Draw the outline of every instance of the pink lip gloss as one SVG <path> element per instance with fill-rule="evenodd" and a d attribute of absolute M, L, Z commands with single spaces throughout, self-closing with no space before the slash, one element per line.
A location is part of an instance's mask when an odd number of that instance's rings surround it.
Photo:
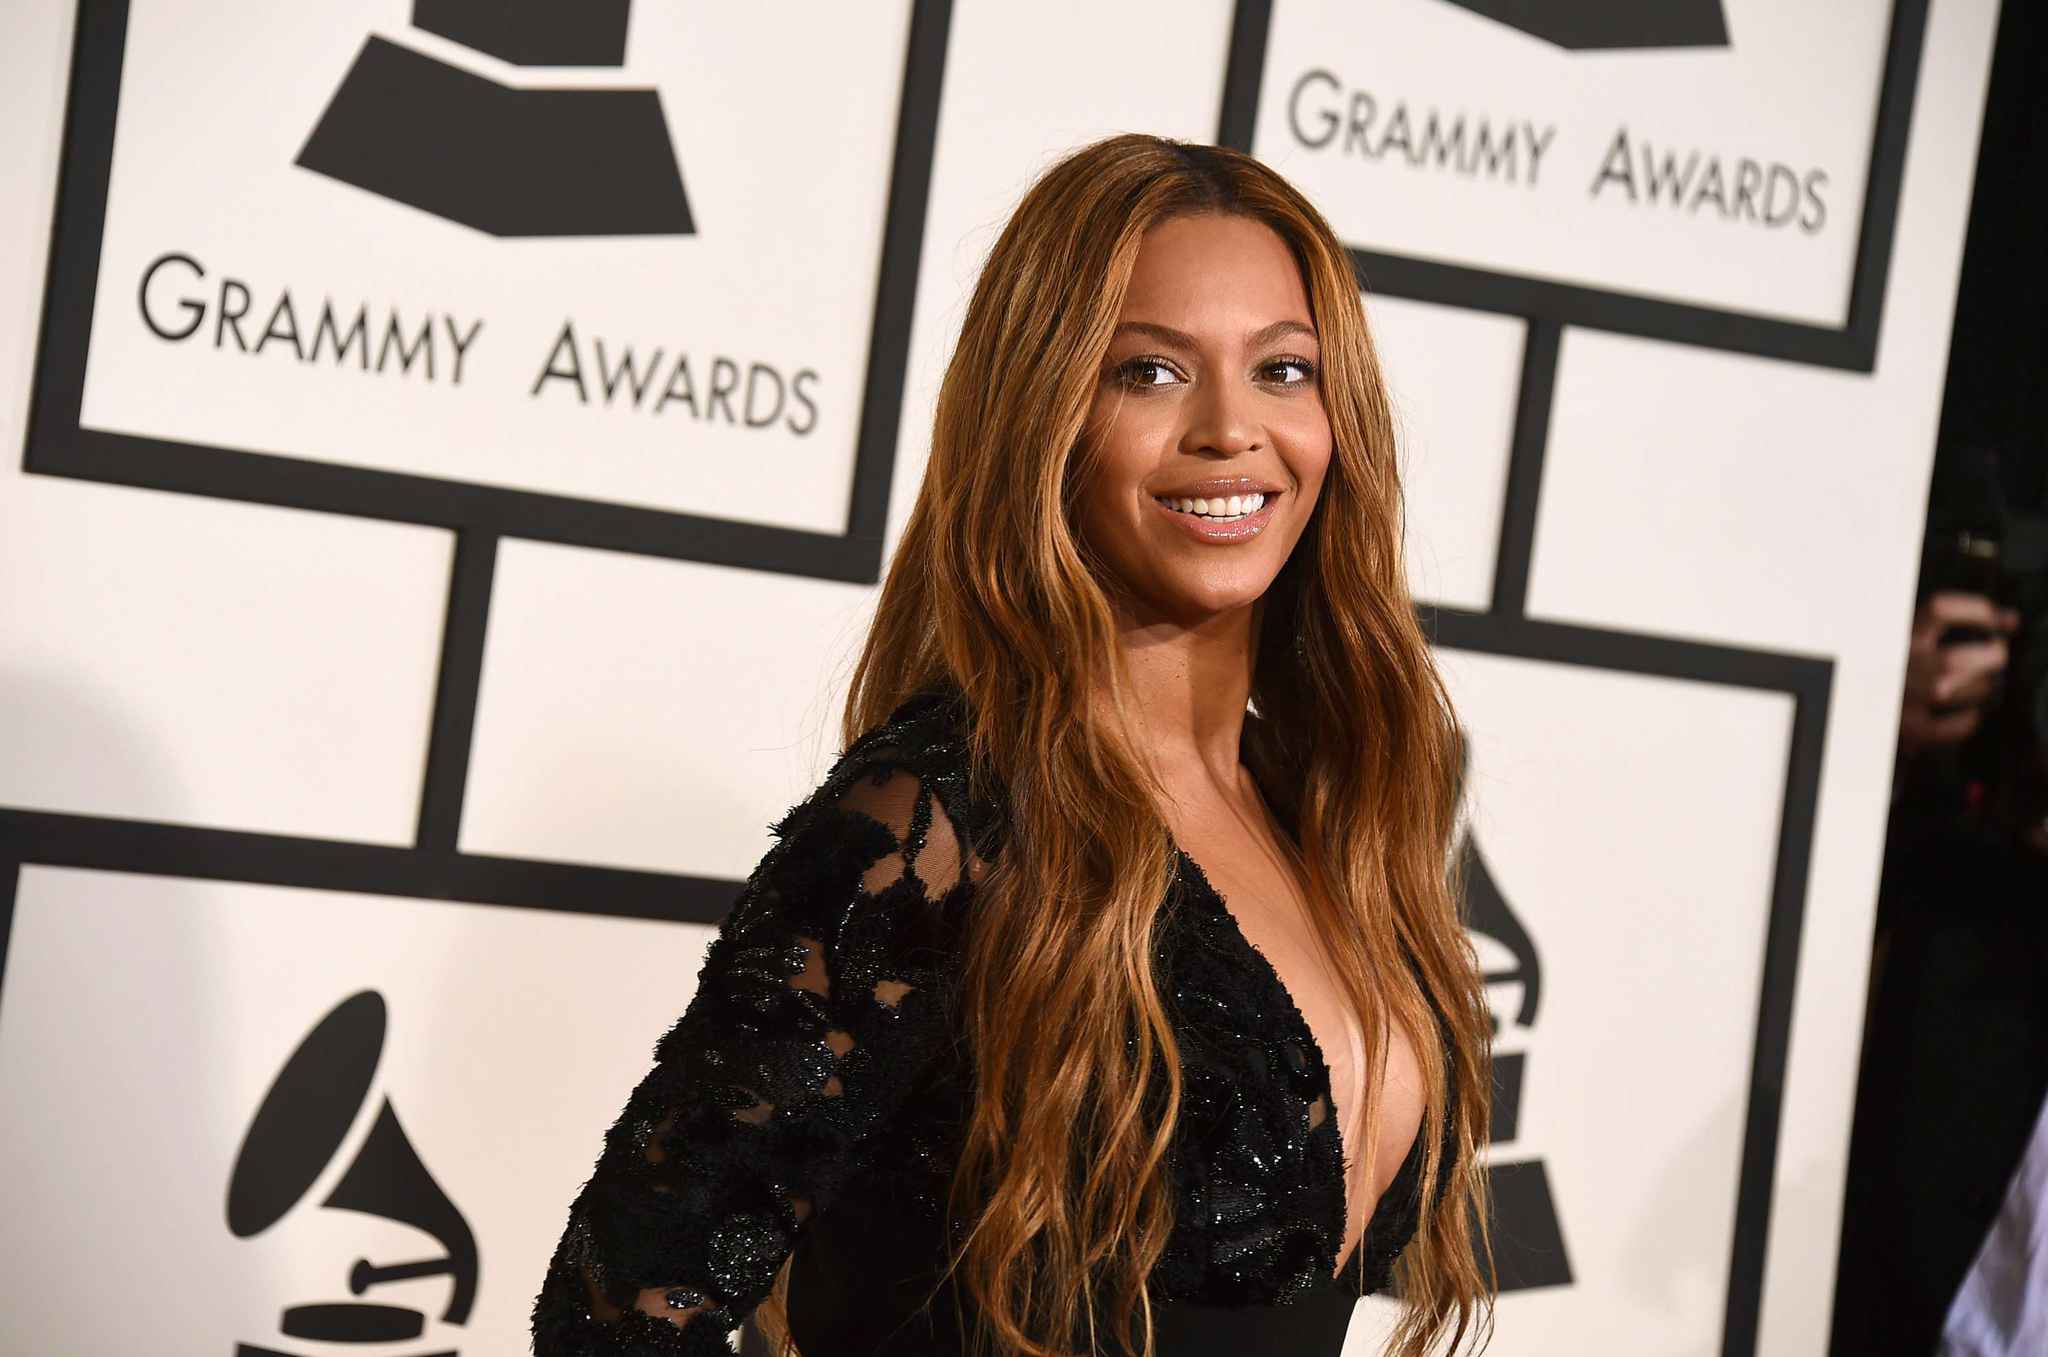
<path fill-rule="evenodd" d="M 1269 522 L 1279 494 L 1267 494 L 1265 501 L 1257 511 L 1234 520 L 1225 522 L 1213 522 L 1201 516 L 1175 509 L 1155 497 L 1147 497 L 1160 512 L 1177 521 L 1197 540 L 1225 543 L 1247 540 L 1259 534 Z"/>

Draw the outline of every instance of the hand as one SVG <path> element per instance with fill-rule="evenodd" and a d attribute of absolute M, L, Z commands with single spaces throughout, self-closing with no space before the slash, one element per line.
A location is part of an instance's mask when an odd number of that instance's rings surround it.
<path fill-rule="evenodd" d="M 2006 637 L 2019 626 L 2018 610 L 2002 607 L 1983 595 L 1943 590 L 1933 595 L 1917 609 L 1912 626 L 1899 736 L 1900 752 L 1910 755 L 1932 746 L 1957 744 L 1968 738 L 1982 721 L 1984 704 L 1995 694 L 2009 657 Z M 1988 639 L 1942 646 L 1938 640 L 1948 628 L 1959 625 L 1979 627 L 1993 633 Z"/>

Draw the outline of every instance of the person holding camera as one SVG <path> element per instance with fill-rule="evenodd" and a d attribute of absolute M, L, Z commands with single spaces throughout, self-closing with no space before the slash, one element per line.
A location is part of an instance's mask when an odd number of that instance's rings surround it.
<path fill-rule="evenodd" d="M 1949 590 L 1932 594 L 1916 611 L 1911 634 L 1898 743 L 1899 755 L 1912 756 L 1930 749 L 1959 745 L 1981 727 L 1986 703 L 1998 693 L 2009 655 L 2008 637 L 2019 627 L 2019 611 L 1980 594 Z M 1963 629 L 1975 629 L 1982 637 L 1962 635 L 1944 644 L 1944 634 L 1953 635 Z"/>
<path fill-rule="evenodd" d="M 2048 515 L 2011 464 L 1982 448 L 1946 447 L 1937 463 L 1919 594 L 1910 630 L 1860 1078 L 1846 1189 L 1831 1353 L 2007 1357 L 2048 1350 L 2048 1271 L 2035 1240 L 2048 1226 L 2048 920 L 2048 587 Z"/>

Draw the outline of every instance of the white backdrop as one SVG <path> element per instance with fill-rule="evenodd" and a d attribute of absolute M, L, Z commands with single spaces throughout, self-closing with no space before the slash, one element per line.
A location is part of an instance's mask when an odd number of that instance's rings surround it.
<path fill-rule="evenodd" d="M 421 1315 L 445 1350 L 512 1352 L 569 1198 L 654 1040 L 686 1001 L 708 929 L 768 843 L 767 825 L 822 773 L 874 581 L 911 500 L 963 299 L 994 233 L 1029 179 L 1066 148 L 1120 129 L 1246 144 L 1296 180 L 1357 252 L 1406 437 L 1411 564 L 1473 745 L 1468 842 L 1484 864 L 1483 949 L 1516 1084 L 1493 1152 L 1518 1251 L 1494 1352 L 1814 1355 L 1823 1347 L 1904 639 L 1996 1 L 1774 7 L 1726 0 L 1720 39 L 1555 40 L 1481 17 L 1488 4 L 1385 0 L 1371 6 L 1190 0 L 1165 9 L 902 3 L 672 14 L 643 2 L 620 61 L 516 65 L 471 34 L 424 33 L 401 0 L 291 7 L 33 2 L 0 9 L 0 1149 L 17 1173 L 0 1226 L 13 1279 L 0 1348 L 210 1354 L 313 1336 L 351 1270 L 463 1255 L 475 1303 L 451 1316 L 447 1274 L 375 1283 L 361 1300 Z M 245 1138 L 288 1072 L 367 1068 L 359 1098 L 266 1143 L 303 1160 L 276 1221 L 244 1236 L 225 1212 Z M 386 1107 L 462 1227 L 327 1210 Z M 390 59 L 449 117 L 409 127 L 364 120 L 344 96 L 355 63 Z M 448 183 L 403 180 L 474 97 L 542 131 L 517 147 L 451 143 Z M 599 193 L 525 189 L 672 174 L 689 225 L 619 234 L 632 211 Z M 1350 1350 L 1364 1354 L 1388 1307 L 1362 1306 Z"/>

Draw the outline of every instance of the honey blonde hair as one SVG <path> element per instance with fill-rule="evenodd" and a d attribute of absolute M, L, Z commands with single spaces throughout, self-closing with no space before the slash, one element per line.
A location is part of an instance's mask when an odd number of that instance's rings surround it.
<path fill-rule="evenodd" d="M 1265 223 L 1291 248 L 1311 303 L 1334 448 L 1312 519 L 1264 599 L 1244 746 L 1306 872 L 1313 924 L 1367 1036 L 1364 1155 L 1376 1144 L 1387 1023 L 1409 1035 L 1425 1080 L 1420 1225 L 1396 1265 L 1401 1312 L 1389 1349 L 1409 1357 L 1492 1330 L 1481 1149 L 1488 1124 L 1490 1019 L 1461 910 L 1453 837 L 1461 750 L 1458 726 L 1408 591 L 1392 413 L 1349 256 L 1321 215 L 1274 171 L 1242 153 L 1132 134 L 1102 140 L 1060 159 L 1028 191 L 996 241 L 976 286 L 938 397 L 929 462 L 854 673 L 841 733 L 849 743 L 921 688 L 948 681 L 968 698 L 971 775 L 1005 792 L 1008 841 L 979 882 L 964 933 L 959 992 L 976 1093 L 948 1209 L 973 1223 L 949 1270 L 982 1317 L 982 1349 L 1016 1357 L 1073 1357 L 1102 1341 L 1093 1318 L 1105 1305 L 1120 1351 L 1152 1356 L 1148 1277 L 1173 1228 L 1174 1192 L 1165 1172 L 1183 1076 L 1152 961 L 1152 931 L 1172 874 L 1171 840 L 1143 760 L 1091 699 L 1119 682 L 1111 598 L 1073 524 L 1089 469 L 1086 422 L 1144 233 L 1173 216 L 1221 211 Z M 1456 1093 L 1455 1168 L 1436 1191 L 1450 1088 Z M 767 1306 L 769 1331 L 782 1333 L 786 1270 Z M 1432 1003 L 1448 1028 L 1450 1071 Z"/>

